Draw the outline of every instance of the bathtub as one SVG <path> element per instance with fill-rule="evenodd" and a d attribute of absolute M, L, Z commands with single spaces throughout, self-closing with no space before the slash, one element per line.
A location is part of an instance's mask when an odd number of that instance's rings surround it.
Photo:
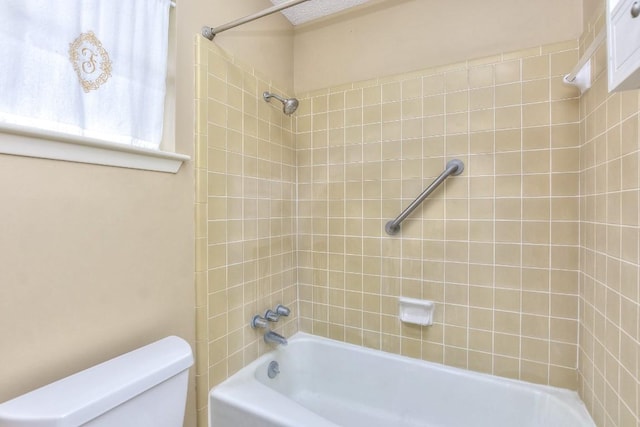
<path fill-rule="evenodd" d="M 595 426 L 576 392 L 481 374 L 368 349 L 298 332 L 285 347 L 281 347 L 261 357 L 212 390 L 209 397 L 210 427 L 482 427 L 578 427 Z M 279 372 L 273 379 L 268 376 L 269 365 L 273 360 L 279 364 Z"/>

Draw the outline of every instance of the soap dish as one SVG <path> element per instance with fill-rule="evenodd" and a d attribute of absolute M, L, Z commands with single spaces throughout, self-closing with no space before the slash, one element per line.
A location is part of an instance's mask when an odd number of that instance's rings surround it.
<path fill-rule="evenodd" d="M 426 326 L 433 324 L 433 314 L 435 307 L 435 305 L 433 301 L 403 297 L 399 297 L 399 310 L 400 318 L 402 322 Z"/>

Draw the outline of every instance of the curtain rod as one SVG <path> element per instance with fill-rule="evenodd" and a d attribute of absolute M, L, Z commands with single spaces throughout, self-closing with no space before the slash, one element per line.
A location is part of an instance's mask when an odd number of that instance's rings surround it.
<path fill-rule="evenodd" d="M 218 27 L 210 27 L 204 26 L 202 29 L 202 35 L 212 41 L 216 34 L 261 18 L 305 2 L 310 0 L 290 0 L 262 11 L 236 20 Z"/>

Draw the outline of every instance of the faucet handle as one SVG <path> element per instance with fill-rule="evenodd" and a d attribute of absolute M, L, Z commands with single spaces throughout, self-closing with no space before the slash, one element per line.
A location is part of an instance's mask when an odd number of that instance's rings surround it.
<path fill-rule="evenodd" d="M 266 319 L 259 315 L 255 315 L 252 319 L 250 324 L 253 329 L 260 328 L 267 328 L 268 324 L 268 322 Z"/>
<path fill-rule="evenodd" d="M 289 316 L 291 310 L 287 307 L 281 304 L 278 304 L 275 309 L 275 312 L 280 316 Z"/>
<path fill-rule="evenodd" d="M 265 313 L 264 315 L 264 319 L 271 322 L 276 322 L 279 320 L 280 314 L 272 310 L 268 309 Z"/>

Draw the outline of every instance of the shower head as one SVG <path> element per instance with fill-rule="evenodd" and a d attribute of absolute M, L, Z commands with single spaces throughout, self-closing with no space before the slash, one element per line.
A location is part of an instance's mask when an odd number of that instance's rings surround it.
<path fill-rule="evenodd" d="M 266 102 L 270 102 L 270 98 L 274 98 L 278 100 L 283 103 L 283 111 L 285 115 L 290 115 L 294 113 L 298 107 L 299 103 L 296 98 L 291 98 L 285 99 L 275 94 L 266 91 L 263 93 L 263 97 Z"/>

